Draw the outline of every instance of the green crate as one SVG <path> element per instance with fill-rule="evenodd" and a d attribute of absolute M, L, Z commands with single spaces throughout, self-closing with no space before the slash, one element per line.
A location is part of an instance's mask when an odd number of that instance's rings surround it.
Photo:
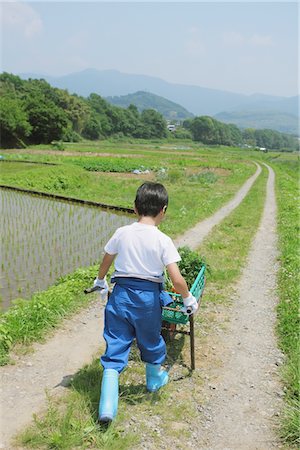
<path fill-rule="evenodd" d="M 163 308 L 162 315 L 162 320 L 170 323 L 181 324 L 186 324 L 189 320 L 189 316 L 180 310 L 184 306 L 183 301 L 181 295 L 179 294 L 168 292 L 168 294 L 173 298 L 173 302 L 166 307 Z M 205 281 L 205 272 L 207 266 L 203 265 L 194 282 L 190 290 L 191 294 L 197 299 L 198 303 L 202 295 L 204 289 Z"/>

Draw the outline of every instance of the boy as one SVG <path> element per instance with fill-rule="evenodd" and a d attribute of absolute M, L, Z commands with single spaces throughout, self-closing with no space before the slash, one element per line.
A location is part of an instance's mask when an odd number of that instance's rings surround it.
<path fill-rule="evenodd" d="M 166 356 L 166 348 L 165 343 L 161 335 L 162 307 L 172 301 L 162 288 L 164 268 L 166 268 L 176 291 L 182 295 L 185 311 L 189 308 L 189 313 L 194 313 L 198 307 L 196 299 L 190 294 L 186 283 L 179 270 L 177 263 L 181 259 L 171 239 L 156 228 L 164 218 L 168 204 L 168 195 L 164 186 L 158 183 L 146 182 L 138 188 L 135 200 L 135 212 L 139 217 L 138 222 L 118 228 L 104 248 L 105 252 L 94 286 L 102 288 L 102 293 L 109 291 L 105 276 L 115 258 L 115 271 L 112 277 L 112 281 L 115 285 L 105 308 L 105 317 L 104 338 L 106 342 L 106 352 L 100 359 L 104 370 L 102 381 L 99 409 L 99 420 L 104 423 L 113 420 L 117 413 L 118 401 L 118 377 L 127 364 L 131 345 L 135 337 L 141 355 L 141 359 L 146 363 L 146 384 L 148 391 L 153 392 L 157 390 L 168 382 L 168 373 L 160 367 Z"/>

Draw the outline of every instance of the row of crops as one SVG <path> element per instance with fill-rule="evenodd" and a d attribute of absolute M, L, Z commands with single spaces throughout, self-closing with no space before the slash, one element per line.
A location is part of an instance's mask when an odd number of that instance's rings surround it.
<path fill-rule="evenodd" d="M 101 260 L 101 253 L 105 243 L 117 227 L 127 224 L 133 221 L 132 217 L 66 202 L 60 202 L 39 197 L 1 189 L 1 211 L 0 226 L 2 231 L 1 236 L 1 265 L 0 282 L 2 305 L 5 310 L 13 299 L 20 297 L 25 298 L 31 296 L 33 292 L 44 290 L 62 276 L 73 271 L 79 267 L 89 266 Z"/>

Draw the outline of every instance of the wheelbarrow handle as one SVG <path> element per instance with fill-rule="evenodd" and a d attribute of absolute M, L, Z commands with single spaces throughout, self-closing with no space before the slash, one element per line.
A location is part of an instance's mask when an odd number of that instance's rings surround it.
<path fill-rule="evenodd" d="M 167 307 L 163 307 L 164 310 L 167 310 L 177 312 L 184 312 L 180 309 Z M 190 315 L 192 313 L 193 309 L 191 307 L 187 307 L 186 312 L 187 315 Z"/>
<path fill-rule="evenodd" d="M 164 306 L 163 309 L 166 310 L 177 312 L 180 312 L 180 309 L 176 308 L 172 308 L 167 306 Z"/>
<path fill-rule="evenodd" d="M 99 290 L 103 290 L 104 288 L 98 286 L 94 286 L 90 288 L 86 288 L 84 291 L 85 294 L 88 294 Z"/>

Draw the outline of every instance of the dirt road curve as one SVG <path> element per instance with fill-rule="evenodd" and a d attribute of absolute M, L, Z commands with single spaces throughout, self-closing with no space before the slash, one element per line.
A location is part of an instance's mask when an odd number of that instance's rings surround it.
<path fill-rule="evenodd" d="M 2 434 L 0 448 L 14 450 L 9 443 L 12 437 L 31 421 L 32 414 L 41 410 L 45 404 L 45 392 L 46 388 L 51 394 L 61 392 L 67 379 L 86 363 L 90 362 L 93 356 L 104 343 L 101 336 L 103 325 L 103 308 L 99 306 L 97 301 L 93 305 L 70 320 L 66 320 L 63 328 L 44 344 L 34 345 L 35 352 L 25 356 L 14 366 L 8 366 L 1 368 L 0 376 L 1 388 L 1 430 Z M 201 240 L 210 232 L 212 228 L 235 208 L 242 200 L 261 171 L 260 165 L 255 174 L 243 186 L 232 201 L 230 202 L 211 218 L 197 225 L 191 232 L 191 239 L 188 232 L 182 238 L 175 241 L 177 245 L 189 245 L 193 248 L 200 244 Z"/>
<path fill-rule="evenodd" d="M 215 373 L 211 397 L 203 412 L 207 419 L 198 430 L 199 440 L 199 449 L 224 450 L 268 450 L 280 448 L 274 432 L 276 418 L 280 411 L 282 392 L 278 377 L 278 367 L 283 357 L 277 349 L 274 333 L 276 298 L 275 292 L 276 282 L 276 207 L 274 189 L 274 171 L 269 168 L 266 203 L 261 223 L 252 245 L 247 265 L 238 284 L 229 328 L 220 336 L 219 357 L 222 363 Z"/>

